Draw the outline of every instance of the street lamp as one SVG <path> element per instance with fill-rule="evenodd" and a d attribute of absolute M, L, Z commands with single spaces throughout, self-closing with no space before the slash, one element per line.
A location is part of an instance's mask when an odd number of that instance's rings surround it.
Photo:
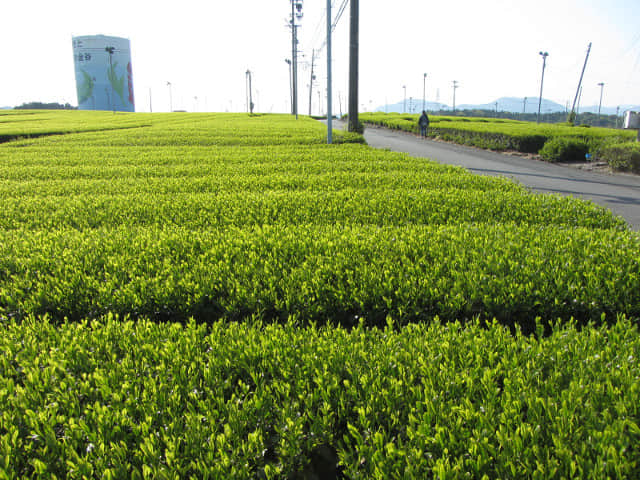
<path fill-rule="evenodd" d="M 453 112 L 455 115 L 456 107 L 456 89 L 459 88 L 458 82 L 454 80 L 453 83 Z"/>
<path fill-rule="evenodd" d="M 167 81 L 166 83 L 169 89 L 170 108 L 169 112 L 170 111 L 171 112 L 173 111 L 172 104 L 172 91 L 171 86 L 172 86 L 171 82 Z"/>
<path fill-rule="evenodd" d="M 114 114 L 116 110 L 115 108 L 114 93 L 114 88 L 115 74 L 113 69 L 112 58 L 115 48 L 111 46 L 109 46 L 104 49 L 109 55 L 109 72 L 108 76 L 110 81 L 111 87 L 111 103 Z"/>
<path fill-rule="evenodd" d="M 546 59 L 549 54 L 547 53 L 549 52 L 544 52 L 540 51 L 539 53 L 543 58 L 543 65 L 542 70 L 541 85 L 540 90 L 539 103 L 537 119 L 537 123 L 541 122 L 540 121 L 540 115 L 542 96 L 543 89 L 544 75 L 546 64 Z"/>
<path fill-rule="evenodd" d="M 406 85 L 403 86 L 404 92 L 403 110 L 403 113 L 406 113 Z"/>
<path fill-rule="evenodd" d="M 293 86 L 292 65 L 292 61 L 289 59 L 285 59 L 285 61 L 289 66 L 290 91 L 291 113 L 294 114 L 293 105 Z"/>
<path fill-rule="evenodd" d="M 248 102 L 247 107 L 250 114 L 253 114 L 253 110 L 254 106 L 252 99 L 252 88 L 251 71 L 247 69 L 246 74 L 248 85 L 248 91 L 247 89 L 248 95 Z"/>
<path fill-rule="evenodd" d="M 426 106 L 426 101 L 425 103 L 426 97 L 426 83 L 427 73 L 424 73 L 423 76 L 423 101 L 422 110 L 425 111 L 426 109 L 425 104 Z"/>
<path fill-rule="evenodd" d="M 599 105 L 598 114 L 598 119 L 600 119 L 601 109 L 603 93 L 603 88 L 605 84 L 602 82 L 601 82 L 597 84 L 601 88 Z"/>

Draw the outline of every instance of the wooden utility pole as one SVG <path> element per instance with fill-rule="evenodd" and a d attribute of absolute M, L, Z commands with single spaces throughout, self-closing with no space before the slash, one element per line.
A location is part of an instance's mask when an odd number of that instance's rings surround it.
<path fill-rule="evenodd" d="M 349 79 L 349 96 L 348 119 L 348 129 L 351 133 L 359 131 L 358 108 L 358 72 L 359 34 L 359 0 L 350 0 L 350 56 Z"/>

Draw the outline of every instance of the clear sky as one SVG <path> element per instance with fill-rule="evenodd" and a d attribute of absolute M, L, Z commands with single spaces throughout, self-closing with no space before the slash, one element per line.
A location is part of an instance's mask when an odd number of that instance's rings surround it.
<path fill-rule="evenodd" d="M 360 110 L 370 110 L 384 104 L 402 102 L 406 85 L 407 96 L 422 100 L 423 74 L 427 72 L 426 99 L 452 105 L 452 81 L 457 80 L 456 103 L 489 103 L 502 96 L 538 98 L 542 65 L 541 50 L 548 52 L 543 96 L 564 105 L 573 100 L 589 42 L 593 44 L 583 83 L 582 105 L 598 104 L 600 92 L 599 82 L 605 82 L 603 106 L 640 105 L 640 0 L 457 0 L 439 1 L 417 0 L 360 0 Z M 167 111 L 169 107 L 169 81 L 172 85 L 173 108 L 194 111 L 242 111 L 246 109 L 245 72 L 251 69 L 257 110 L 267 112 L 285 112 L 291 110 L 287 58 L 291 58 L 291 34 L 287 25 L 291 9 L 290 0 L 126 0 L 113 0 L 103 3 L 74 0 L 22 0 L 3 3 L 0 37 L 3 65 L 0 75 L 0 107 L 35 101 L 77 104 L 71 36 L 101 34 L 130 38 L 137 111 Z M 326 27 L 323 18 L 326 0 L 303 0 L 304 14 L 300 28 L 299 111 L 308 114 L 311 53 L 324 42 Z M 348 5 L 333 35 L 334 112 L 347 109 L 349 9 Z M 317 79 L 323 95 L 326 87 L 326 48 L 316 62 Z M 318 111 L 319 96 L 317 87 L 312 96 L 314 114 Z M 335 15 L 344 0 L 333 0 Z"/>

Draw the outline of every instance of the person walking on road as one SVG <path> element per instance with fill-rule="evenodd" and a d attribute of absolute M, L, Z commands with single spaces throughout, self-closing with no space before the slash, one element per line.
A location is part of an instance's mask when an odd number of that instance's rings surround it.
<path fill-rule="evenodd" d="M 427 131 L 429 124 L 429 119 L 427 113 L 423 110 L 418 122 L 419 124 L 420 129 L 421 137 L 424 138 L 427 136 Z"/>

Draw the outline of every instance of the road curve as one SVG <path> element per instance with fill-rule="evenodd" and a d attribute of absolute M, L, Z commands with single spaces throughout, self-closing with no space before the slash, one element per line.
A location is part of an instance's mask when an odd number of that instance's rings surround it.
<path fill-rule="evenodd" d="M 407 153 L 415 157 L 429 158 L 440 163 L 461 166 L 477 174 L 506 177 L 514 180 L 534 191 L 545 193 L 555 193 L 587 199 L 607 208 L 617 215 L 625 219 L 632 229 L 640 231 L 640 176 L 624 174 L 613 174 L 594 172 L 557 164 L 488 151 L 471 147 L 423 139 L 411 134 L 383 128 L 366 127 L 364 136 L 368 144 L 372 147 Z M 335 122 L 335 128 L 344 128 L 344 122 Z"/>

